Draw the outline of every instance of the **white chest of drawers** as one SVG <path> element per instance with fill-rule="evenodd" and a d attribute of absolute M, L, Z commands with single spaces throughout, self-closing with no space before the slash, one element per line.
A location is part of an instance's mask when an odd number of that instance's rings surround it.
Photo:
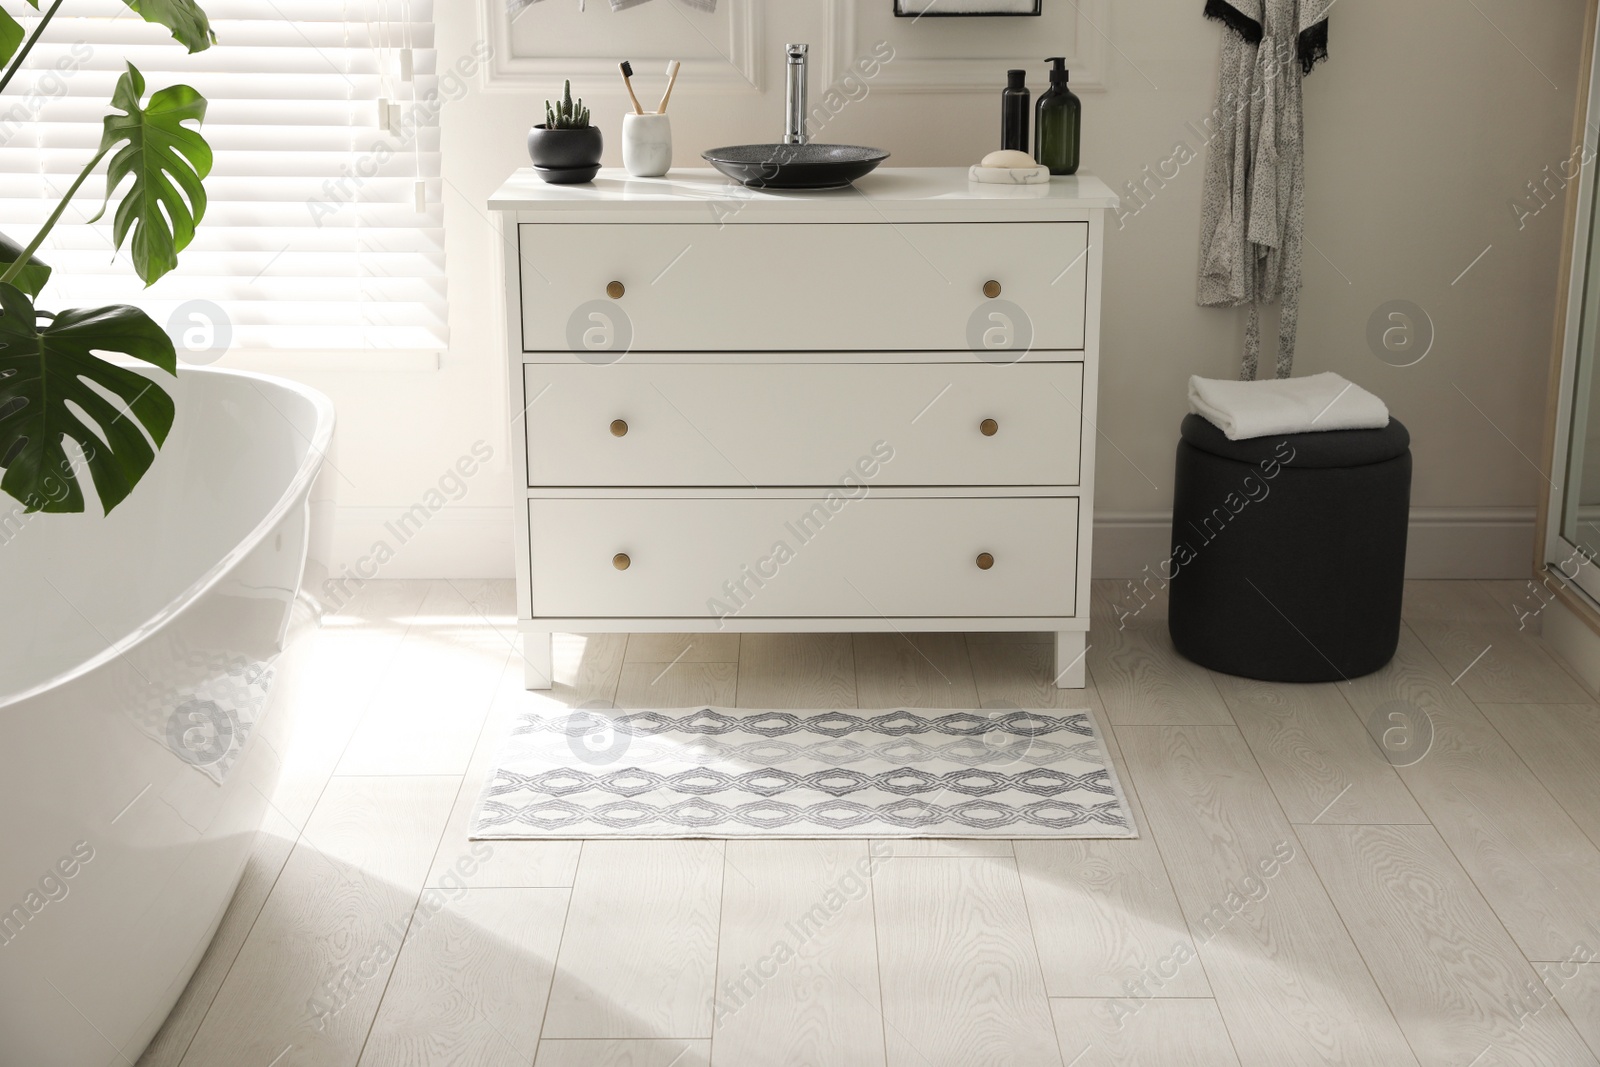
<path fill-rule="evenodd" d="M 881 169 L 848 190 L 806 193 L 746 191 L 711 171 L 679 170 L 662 179 L 635 179 L 608 169 L 589 185 L 555 186 L 520 171 L 490 199 L 503 233 L 519 611 L 530 689 L 551 685 L 551 632 L 1053 631 L 1059 686 L 1082 687 L 1087 636 L 1104 213 L 1118 202 L 1106 185 L 1086 175 L 1034 187 L 970 186 L 963 169 Z"/>

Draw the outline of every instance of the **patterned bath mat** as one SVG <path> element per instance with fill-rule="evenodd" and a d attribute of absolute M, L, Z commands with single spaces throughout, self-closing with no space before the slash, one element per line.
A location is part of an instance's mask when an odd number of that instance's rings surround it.
<path fill-rule="evenodd" d="M 563 838 L 1131 838 L 1139 835 L 1090 711 L 1032 710 L 1010 707 L 969 710 L 758 710 L 713 708 L 627 711 L 586 707 L 556 712 L 530 712 L 517 721 L 499 762 L 481 794 L 472 825 L 474 839 Z"/>

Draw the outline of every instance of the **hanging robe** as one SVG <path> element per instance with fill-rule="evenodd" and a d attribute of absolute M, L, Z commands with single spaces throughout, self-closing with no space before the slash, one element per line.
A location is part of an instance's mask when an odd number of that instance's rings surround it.
<path fill-rule="evenodd" d="M 1224 23 L 1218 91 L 1204 193 L 1198 303 L 1204 307 L 1250 307 L 1241 379 L 1255 379 L 1260 352 L 1260 304 L 1282 301 L 1276 377 L 1287 378 L 1292 369 L 1297 331 L 1304 229 L 1302 81 L 1317 61 L 1327 57 L 1328 11 L 1336 0 L 1207 0 L 1205 14 Z"/>

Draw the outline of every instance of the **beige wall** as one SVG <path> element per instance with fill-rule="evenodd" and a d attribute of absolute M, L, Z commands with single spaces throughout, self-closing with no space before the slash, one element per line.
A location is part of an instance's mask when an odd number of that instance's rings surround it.
<path fill-rule="evenodd" d="M 1529 461 L 1538 457 L 1562 217 L 1560 203 L 1520 223 L 1509 202 L 1568 155 L 1583 9 L 1581 0 L 1545 0 L 1536 6 L 1504 0 L 1342 0 L 1334 10 L 1331 59 L 1307 80 L 1308 250 L 1298 373 L 1335 370 L 1381 395 L 1414 433 L 1417 514 L 1444 531 L 1415 540 L 1413 566 L 1440 572 L 1498 570 L 1505 558 L 1525 567 L 1538 475 Z M 387 574 L 509 575 L 510 571 L 497 241 L 482 202 L 512 169 L 526 164 L 522 139 L 545 94 L 476 91 L 445 109 L 443 142 L 453 343 L 441 370 L 289 371 L 333 395 L 342 418 L 337 455 L 347 548 L 365 547 L 383 519 L 416 501 L 476 439 L 492 442 L 500 458 L 474 480 L 470 493 L 398 554 Z M 1172 456 L 1188 375 L 1233 376 L 1242 336 L 1241 313 L 1196 308 L 1193 299 L 1203 161 L 1185 168 L 1108 238 L 1100 430 L 1099 505 L 1107 520 L 1129 536 L 1099 539 L 1104 574 L 1160 559 L 1162 511 L 1170 506 Z M 1220 27 L 1201 18 L 1201 0 L 1114 0 L 1107 32 L 1112 42 L 1105 92 L 1085 92 L 1084 167 L 1118 188 L 1170 157 L 1211 109 Z M 828 139 L 885 146 L 899 165 L 963 165 L 995 146 L 1000 70 L 991 93 L 952 95 L 875 92 L 837 117 Z M 821 61 L 824 0 L 763 0 L 768 84 L 765 94 L 705 95 L 682 83 L 672 106 L 679 162 L 714 144 L 773 139 L 781 127 L 781 43 L 807 39 Z M 1365 340 L 1372 311 L 1392 298 L 1412 300 L 1427 310 L 1438 329 L 1433 351 L 1417 366 L 1399 369 L 1377 360 Z M 482 37 L 480 0 L 439 3 L 441 61 L 463 55 Z M 614 80 L 583 89 L 609 139 L 607 162 L 614 164 L 622 95 Z M 1018 19 L 1019 51 L 1048 52 Z M 1455 285 L 1459 274 L 1491 244 L 1488 254 Z"/>

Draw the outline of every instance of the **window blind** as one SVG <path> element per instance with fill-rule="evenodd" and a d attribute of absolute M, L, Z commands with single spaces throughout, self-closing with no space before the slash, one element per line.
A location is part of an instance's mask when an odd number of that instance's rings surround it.
<path fill-rule="evenodd" d="M 180 340 L 180 355 L 224 351 L 443 350 L 447 337 L 438 114 L 444 105 L 433 39 L 432 0 L 202 0 L 219 42 L 192 56 L 161 27 L 146 23 L 117 0 L 68 0 L 0 101 L 0 231 L 25 246 L 96 149 L 113 86 L 130 61 L 145 75 L 148 93 L 173 84 L 190 84 L 210 102 L 201 132 L 214 151 L 206 215 L 175 271 L 145 290 L 124 253 L 114 253 L 110 216 L 91 225 L 105 191 L 104 177 L 91 177 L 38 255 L 56 270 L 39 303 L 49 310 L 123 302 L 141 306 Z M 23 27 L 31 32 L 39 16 L 15 3 Z M 465 92 L 464 78 L 447 71 L 447 89 Z"/>

